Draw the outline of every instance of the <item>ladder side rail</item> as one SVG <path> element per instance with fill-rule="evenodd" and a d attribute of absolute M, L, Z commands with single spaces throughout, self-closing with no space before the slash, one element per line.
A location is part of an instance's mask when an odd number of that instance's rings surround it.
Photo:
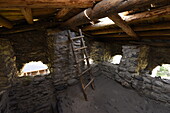
<path fill-rule="evenodd" d="M 80 63 L 77 63 L 78 59 L 78 58 L 74 50 L 75 49 L 74 46 L 74 41 L 70 39 L 73 38 L 71 36 L 71 32 L 72 31 L 68 30 L 69 39 L 71 42 L 71 46 L 73 54 L 75 58 L 77 69 L 77 75 L 80 75 L 81 74 Z M 86 101 L 87 101 L 87 94 L 85 92 L 85 85 L 83 84 L 83 80 L 82 76 L 78 76 L 80 80 L 81 85 L 83 94 Z"/>
<path fill-rule="evenodd" d="M 90 76 L 90 80 L 93 80 L 93 81 L 89 82 L 89 84 L 88 85 L 91 84 L 92 89 L 94 89 L 94 77 L 93 79 L 91 67 L 89 61 L 89 56 L 87 50 L 88 49 L 84 49 L 84 52 L 87 59 L 86 58 L 88 68 L 90 68 L 89 72 L 88 70 Z M 85 43 L 84 39 L 82 37 L 81 39 L 82 45 L 85 46 L 86 46 Z M 79 29 L 80 36 L 82 36 L 83 35 L 81 29 Z M 88 87 L 87 84 L 85 87 Z"/>

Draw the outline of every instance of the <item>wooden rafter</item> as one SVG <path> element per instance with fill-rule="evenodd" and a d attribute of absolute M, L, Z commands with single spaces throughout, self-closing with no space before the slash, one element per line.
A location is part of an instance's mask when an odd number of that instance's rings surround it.
<path fill-rule="evenodd" d="M 29 24 L 33 24 L 33 19 L 32 12 L 31 8 L 21 8 L 21 11 L 25 18 Z"/>
<path fill-rule="evenodd" d="M 13 26 L 11 22 L 5 18 L 1 16 L 0 17 L 0 26 L 1 26 L 11 29 Z"/>
<path fill-rule="evenodd" d="M 113 37 L 115 38 L 108 37 L 98 36 L 100 37 L 96 36 L 98 37 L 94 37 L 92 38 L 97 39 L 101 40 L 99 39 L 105 40 L 109 40 L 107 41 L 112 40 L 118 41 L 129 40 L 135 40 L 133 38 L 125 37 L 119 38 L 121 37 Z M 152 40 L 169 40 L 170 42 L 170 37 L 168 36 L 143 36 L 145 37 L 140 37 L 141 40 L 147 40 L 145 39 L 149 40 L 147 39 Z"/>
<path fill-rule="evenodd" d="M 8 30 L 4 30 L 6 29 L 0 30 L 0 34 L 11 34 L 16 33 L 29 31 L 34 30 L 47 29 L 45 28 L 53 27 L 62 23 L 54 22 L 38 22 L 40 23 L 36 23 L 32 25 L 28 24 L 29 25 L 15 26 L 13 27 L 15 28 Z"/>
<path fill-rule="evenodd" d="M 135 38 L 139 37 L 137 35 L 127 23 L 123 20 L 122 19 L 117 13 L 115 13 L 110 16 L 109 17 L 113 22 L 114 20 L 114 23 L 118 26 L 125 32 L 130 36 L 134 38 Z"/>
<path fill-rule="evenodd" d="M 170 15 L 170 5 L 169 5 L 167 6 L 166 6 L 159 8 L 144 12 L 135 14 L 133 15 L 126 16 L 125 15 L 124 20 L 128 22 L 131 21 L 132 22 L 133 21 L 144 20 L 150 17 L 158 17 L 162 15 Z"/>
<path fill-rule="evenodd" d="M 7 8 L 12 7 L 16 8 L 23 7 L 38 8 L 85 8 L 93 6 L 93 5 L 95 1 L 96 0 L 0 0 L 0 7 L 3 8 Z"/>
<path fill-rule="evenodd" d="M 104 0 L 100 2 L 96 4 L 93 8 L 94 9 L 90 8 L 89 8 L 75 16 L 70 19 L 63 24 L 63 27 L 68 28 L 75 26 L 77 26 L 89 23 L 92 21 L 94 21 L 101 18 L 110 16 L 112 13 L 117 12 L 117 13 L 125 11 L 134 9 L 135 8 L 147 5 L 151 5 L 149 4 L 154 3 L 158 1 L 150 0 L 127 0 L 129 1 L 125 0 Z"/>
<path fill-rule="evenodd" d="M 150 25 L 150 23 L 148 26 L 148 24 L 137 26 L 132 27 L 133 30 L 136 31 L 144 31 L 159 30 L 163 30 L 170 29 L 170 22 L 165 22 L 163 23 L 158 23 Z M 94 31 L 90 34 L 93 35 L 109 34 L 116 33 L 125 32 L 121 29 L 117 28 L 111 28 L 109 29 L 100 30 Z"/>
<path fill-rule="evenodd" d="M 159 46 L 166 47 L 170 47 L 170 37 L 163 37 L 160 36 L 156 37 L 146 37 L 148 38 L 144 37 L 143 38 L 142 36 L 140 41 L 132 40 L 132 38 L 108 38 L 100 37 L 92 38 L 95 40 L 104 42 L 113 43 L 113 42 L 119 44 L 123 44 L 123 45 L 127 44 L 125 45 L 134 44 L 132 45 L 136 44 L 139 45 L 137 44 L 141 45 L 141 44 L 153 46 Z M 167 40 L 163 42 L 160 40 L 164 39 Z M 146 38 L 147 40 L 147 41 L 145 40 Z M 155 41 L 156 39 L 156 43 Z"/>
<path fill-rule="evenodd" d="M 143 35 L 143 37 L 146 36 L 170 36 L 170 30 L 165 30 L 163 31 L 150 31 L 140 32 L 136 32 L 138 36 L 142 37 Z M 130 37 L 126 34 L 122 33 L 123 34 L 113 34 L 103 35 L 99 35 L 103 37 L 108 37 L 112 38 L 117 37 Z"/>
<path fill-rule="evenodd" d="M 166 17 L 166 15 L 170 15 L 170 5 L 162 7 L 159 8 L 144 12 L 138 13 L 133 15 L 125 16 L 123 17 L 126 22 L 131 23 L 137 21 L 135 22 L 139 22 L 143 20 L 148 20 L 153 18 L 162 17 L 165 15 Z M 101 29 L 105 28 L 103 29 L 109 28 L 113 26 L 114 26 L 114 24 L 106 25 L 101 24 L 99 23 L 100 24 L 91 25 L 84 28 L 83 27 L 83 31 L 87 31 Z"/>
<path fill-rule="evenodd" d="M 72 9 L 73 8 L 65 8 L 61 9 L 56 15 L 56 18 L 59 19 L 67 15 Z"/>

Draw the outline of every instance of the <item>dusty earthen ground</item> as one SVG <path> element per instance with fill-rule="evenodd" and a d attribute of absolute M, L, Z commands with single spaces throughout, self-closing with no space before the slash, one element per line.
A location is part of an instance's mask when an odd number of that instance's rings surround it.
<path fill-rule="evenodd" d="M 113 80 L 108 78 L 105 76 L 100 76 L 95 79 L 95 85 L 96 87 L 94 91 L 89 87 L 87 91 L 88 97 L 88 101 L 85 101 L 84 99 L 81 91 L 79 85 L 72 86 L 63 92 L 59 93 L 58 97 L 59 101 L 59 112 L 62 113 L 170 113 L 170 107 L 169 107 L 165 104 L 163 104 L 139 95 L 136 91 L 122 87 L 121 85 Z"/>

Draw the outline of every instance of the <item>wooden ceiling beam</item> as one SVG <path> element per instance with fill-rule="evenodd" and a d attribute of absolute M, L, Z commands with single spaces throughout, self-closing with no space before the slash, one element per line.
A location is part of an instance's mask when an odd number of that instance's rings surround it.
<path fill-rule="evenodd" d="M 166 6 L 155 9 L 148 11 L 143 12 L 132 15 L 122 17 L 124 18 L 122 19 L 129 23 L 138 22 L 142 21 L 143 20 L 148 20 L 154 18 L 159 18 L 165 15 L 166 17 L 166 15 L 170 15 L 170 5 Z M 98 23 L 97 24 L 84 27 L 83 30 L 83 31 L 87 31 L 100 29 L 104 29 L 108 28 L 113 27 L 116 25 L 114 24 L 108 24 L 106 25 Z"/>
<path fill-rule="evenodd" d="M 94 1 L 96 0 L 0 0 L 0 7 L 3 8 L 20 8 L 24 7 L 35 8 L 85 8 L 92 7 L 94 3 L 95 2 L 99 0 Z"/>
<path fill-rule="evenodd" d="M 160 37 L 158 39 L 158 37 L 154 39 L 153 38 L 155 37 L 147 37 L 147 42 L 144 37 L 143 38 L 142 36 L 140 41 L 132 40 L 132 38 L 109 38 L 97 37 L 93 38 L 94 40 L 99 41 L 111 43 L 116 42 L 117 44 L 128 45 L 132 44 L 135 45 L 133 44 L 140 45 L 144 45 L 157 46 L 166 47 L 170 47 L 170 37 L 168 38 L 169 37 L 165 38 L 165 39 L 166 40 L 162 40 L 160 39 L 165 37 L 158 36 Z"/>
<path fill-rule="evenodd" d="M 21 8 L 21 11 L 24 16 L 26 20 L 29 24 L 33 24 L 33 19 L 32 12 L 31 8 Z"/>
<path fill-rule="evenodd" d="M 73 8 L 65 8 L 61 9 L 56 15 L 56 18 L 59 19 L 67 15 Z"/>
<path fill-rule="evenodd" d="M 150 31 L 140 32 L 136 32 L 138 36 L 142 37 L 147 36 L 169 36 L 170 38 L 170 30 L 166 30 L 162 31 Z M 123 33 L 122 34 L 118 33 L 120 34 L 112 34 L 104 35 L 100 35 L 100 37 L 114 37 L 112 38 L 117 37 L 130 37 L 128 35 Z M 96 36 L 97 36 L 97 35 L 96 34 Z"/>
<path fill-rule="evenodd" d="M 128 22 L 136 21 L 141 20 L 139 21 L 144 20 L 150 17 L 158 17 L 162 15 L 169 15 L 170 13 L 170 5 L 162 7 L 159 8 L 144 12 L 131 15 L 125 16 L 124 15 L 124 20 Z"/>
<path fill-rule="evenodd" d="M 38 22 L 40 23 L 36 23 L 32 25 L 27 24 L 29 25 L 15 26 L 14 27 L 14 28 L 9 30 L 5 30 L 5 29 L 0 30 L 0 34 L 5 35 L 17 33 L 29 31 L 33 30 L 37 30 L 44 29 L 57 26 L 58 25 L 62 23 L 54 22 Z"/>
<path fill-rule="evenodd" d="M 75 16 L 70 19 L 64 23 L 62 27 L 65 29 L 67 29 L 74 26 L 77 26 L 89 23 L 92 21 L 94 21 L 101 18 L 110 16 L 111 15 L 116 12 L 117 13 L 125 11 L 134 9 L 135 8 L 144 6 L 149 5 L 152 3 L 158 2 L 159 1 L 151 0 L 127 0 L 129 1 L 125 0 L 102 0 L 102 1 L 96 4 L 93 8 L 94 9 L 90 8 L 89 8 Z"/>
<path fill-rule="evenodd" d="M 170 47 L 170 42 L 164 41 L 166 42 L 154 42 L 151 40 L 150 42 L 142 41 L 141 42 L 129 41 L 129 44 L 133 44 L 134 46 L 134 44 L 139 45 L 146 45 L 158 47 Z"/>
<path fill-rule="evenodd" d="M 108 40 L 115 40 L 119 41 L 128 40 L 134 40 L 134 39 L 127 37 L 108 37 L 100 36 L 96 36 L 92 38 L 97 39 L 101 39 L 105 40 L 103 39 Z M 143 36 L 145 37 L 140 37 L 141 40 L 149 40 L 147 39 L 152 40 L 170 40 L 170 36 Z"/>
<path fill-rule="evenodd" d="M 1 16 L 0 17 L 0 26 L 1 26 L 11 29 L 13 26 L 11 22 L 7 19 Z"/>
<path fill-rule="evenodd" d="M 113 22 L 114 20 L 114 23 L 118 26 L 126 33 L 128 34 L 126 35 L 130 35 L 129 36 L 137 39 L 139 37 L 137 35 L 127 23 L 116 13 L 115 13 L 110 16 L 109 17 Z"/>
<path fill-rule="evenodd" d="M 144 31 L 159 30 L 166 30 L 170 29 L 170 22 L 163 22 L 165 23 L 161 23 L 151 24 L 153 25 L 148 24 L 137 26 L 132 27 L 133 30 L 136 31 Z M 109 34 L 118 33 L 125 32 L 121 29 L 117 28 L 111 28 L 109 29 L 100 30 L 94 31 L 90 34 L 93 35 L 98 35 Z"/>

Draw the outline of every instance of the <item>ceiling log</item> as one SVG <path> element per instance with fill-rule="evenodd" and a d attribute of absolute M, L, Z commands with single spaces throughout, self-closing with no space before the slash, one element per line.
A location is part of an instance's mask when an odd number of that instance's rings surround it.
<path fill-rule="evenodd" d="M 138 36 L 142 37 L 147 36 L 170 36 L 170 30 L 164 30 L 162 31 L 150 31 L 140 32 L 136 32 Z M 128 35 L 123 33 L 118 33 L 120 34 L 113 34 L 103 35 L 99 35 L 102 37 L 130 37 Z M 96 34 L 96 36 L 97 36 L 97 35 Z"/>
<path fill-rule="evenodd" d="M 143 20 L 147 20 L 157 17 L 159 18 L 163 16 L 163 15 L 167 16 L 165 15 L 170 15 L 170 5 L 166 6 L 155 9 L 148 11 L 143 12 L 132 15 L 122 17 L 123 19 L 124 20 L 129 23 L 136 22 L 134 21 L 139 22 Z M 98 24 L 88 26 L 83 28 L 83 31 L 87 31 L 100 29 L 112 27 L 113 25 L 113 27 L 116 25 L 112 23 L 112 24 L 103 25 L 105 24 L 96 23 Z"/>
<path fill-rule="evenodd" d="M 170 13 L 170 5 L 169 5 L 167 6 L 166 6 L 159 8 L 144 12 L 131 15 L 126 16 L 125 15 L 124 20 L 128 22 L 132 21 L 130 22 L 135 21 L 141 20 L 139 21 L 147 19 L 149 17 L 156 17 L 154 16 L 158 17 L 162 15 L 169 15 Z"/>
<path fill-rule="evenodd" d="M 0 17 L 0 26 L 1 26 L 11 29 L 13 26 L 11 22 L 7 19 L 1 16 Z"/>
<path fill-rule="evenodd" d="M 170 47 L 170 42 L 164 41 L 166 42 L 151 42 L 153 41 L 149 42 L 141 41 L 142 42 L 129 41 L 130 44 L 145 45 L 153 46 L 160 47 Z"/>
<path fill-rule="evenodd" d="M 21 11 L 25 18 L 29 24 L 33 24 L 33 19 L 32 12 L 31 8 L 21 8 Z"/>
<path fill-rule="evenodd" d="M 61 9 L 56 15 L 56 18 L 59 19 L 67 15 L 73 8 L 65 8 Z"/>
<path fill-rule="evenodd" d="M 46 29 L 47 28 L 56 26 L 62 23 L 54 22 L 38 22 L 40 23 L 35 23 L 32 25 L 27 24 L 29 25 L 16 26 L 16 28 L 14 25 L 14 28 L 9 30 L 4 30 L 6 29 L 0 30 L 0 34 L 5 35 L 16 33 L 24 32 L 34 30 Z"/>
<path fill-rule="evenodd" d="M 144 31 L 159 30 L 163 30 L 170 29 L 170 22 L 166 22 L 162 23 L 157 23 L 152 25 L 148 24 L 147 25 L 145 24 L 146 25 L 136 26 L 133 27 L 131 28 L 135 31 Z M 116 33 L 125 32 L 121 29 L 117 28 L 111 28 L 109 29 L 100 30 L 94 31 L 90 34 L 92 35 L 96 35 L 109 34 Z"/>
<path fill-rule="evenodd" d="M 127 40 L 134 40 L 134 39 L 127 37 L 110 37 L 100 36 L 96 36 L 92 38 L 96 39 L 100 39 L 98 40 L 102 39 L 105 40 L 103 39 L 108 40 L 114 40 L 118 41 Z M 152 40 L 170 40 L 170 37 L 168 36 L 143 36 L 145 37 L 140 37 L 141 40 L 149 40 L 147 39 Z"/>
<path fill-rule="evenodd" d="M 0 0 L 0 7 L 3 8 L 9 8 L 9 7 L 13 8 L 17 8 L 21 7 L 20 8 L 24 7 L 35 8 L 85 8 L 92 7 L 94 3 L 95 2 L 100 0 L 95 0 L 97 1 L 93 0 Z"/>
<path fill-rule="evenodd" d="M 62 27 L 66 28 L 64 29 L 69 28 L 75 26 L 77 26 L 89 23 L 92 21 L 94 21 L 98 19 L 112 15 L 112 14 L 117 12 L 117 13 L 129 10 L 131 10 L 138 7 L 145 6 L 147 4 L 149 4 L 154 3 L 159 1 L 149 0 L 127 0 L 129 1 L 125 0 L 102 0 L 102 1 L 96 4 L 93 8 L 94 9 L 90 8 L 89 8 L 75 16 L 70 19 L 64 23 Z"/>
<path fill-rule="evenodd" d="M 122 19 L 117 13 L 115 13 L 110 16 L 109 17 L 113 22 L 114 20 L 114 23 L 118 26 L 125 32 L 130 36 L 137 39 L 138 36 L 137 35 L 127 23 L 123 20 Z"/>

